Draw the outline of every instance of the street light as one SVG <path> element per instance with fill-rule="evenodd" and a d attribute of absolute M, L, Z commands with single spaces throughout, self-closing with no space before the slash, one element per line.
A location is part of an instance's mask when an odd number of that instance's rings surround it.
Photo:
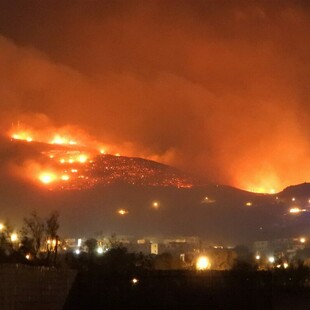
<path fill-rule="evenodd" d="M 198 257 L 198 258 L 196 262 L 196 269 L 199 270 L 205 270 L 210 268 L 210 264 L 209 259 L 205 256 L 202 256 Z"/>
<path fill-rule="evenodd" d="M 99 254 L 103 254 L 104 251 L 102 247 L 98 247 L 97 250 L 98 255 Z"/>
<path fill-rule="evenodd" d="M 18 239 L 18 235 L 16 233 L 12 233 L 11 236 L 11 240 L 12 242 L 16 242 Z"/>
<path fill-rule="evenodd" d="M 152 203 L 152 208 L 156 210 L 160 207 L 159 204 L 159 202 L 155 201 Z"/>

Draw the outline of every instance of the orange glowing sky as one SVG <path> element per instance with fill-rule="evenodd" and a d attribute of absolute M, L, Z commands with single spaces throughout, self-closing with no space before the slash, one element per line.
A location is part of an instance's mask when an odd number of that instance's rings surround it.
<path fill-rule="evenodd" d="M 65 1 L 17 1 L 0 2 L 0 90 L 1 120 L 4 134 L 18 121 L 30 127 L 31 133 L 26 132 L 22 139 L 66 143 L 83 145 L 92 139 L 94 148 L 110 152 L 143 157 L 170 164 L 211 181 L 261 192 L 276 192 L 289 185 L 309 181 L 309 116 L 310 37 L 310 7 L 307 1 L 204 1 L 162 0 L 140 1 L 110 1 L 104 0 L 78 1 L 71 5 Z"/>

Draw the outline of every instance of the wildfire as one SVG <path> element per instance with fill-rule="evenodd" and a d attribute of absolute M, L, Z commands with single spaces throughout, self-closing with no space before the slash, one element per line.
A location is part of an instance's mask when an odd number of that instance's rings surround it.
<path fill-rule="evenodd" d="M 56 179 L 56 175 L 54 173 L 48 172 L 44 172 L 39 175 L 39 179 L 42 183 L 47 184 L 54 182 Z"/>
<path fill-rule="evenodd" d="M 32 142 L 33 140 L 32 136 L 29 133 L 25 132 L 21 132 L 19 133 L 15 133 L 11 135 L 11 138 L 15 140 L 23 140 L 28 142 Z"/>
<path fill-rule="evenodd" d="M 263 187 L 249 187 L 246 189 L 250 192 L 264 194 L 274 194 L 278 191 L 276 190 L 275 189 L 271 187 L 272 188 L 265 187 L 261 186 Z"/>
<path fill-rule="evenodd" d="M 161 186 L 192 187 L 191 181 L 168 172 L 167 176 L 159 174 L 157 177 L 153 178 L 154 172 L 154 168 L 138 163 L 132 162 L 122 156 L 114 146 L 101 143 L 84 133 L 79 129 L 68 126 L 61 128 L 48 128 L 41 130 L 32 128 L 19 124 L 9 132 L 9 137 L 13 140 L 50 144 L 49 148 L 42 145 L 41 157 L 36 159 L 30 158 L 25 158 L 22 169 L 18 169 L 21 177 L 25 177 L 42 185 L 47 187 L 51 190 L 78 190 L 92 187 L 99 183 L 107 184 L 111 184 L 118 180 L 123 180 L 131 184 L 147 184 L 153 186 L 163 185 Z M 130 211 L 122 209 L 117 211 L 119 215 L 124 216 Z M 156 210 L 160 207 L 159 202 L 152 202 L 152 208 Z"/>
<path fill-rule="evenodd" d="M 78 157 L 78 161 L 81 163 L 85 163 L 88 159 L 87 155 L 81 155 L 79 156 Z"/>
<path fill-rule="evenodd" d="M 55 135 L 53 139 L 50 142 L 50 144 L 67 145 L 77 145 L 77 142 L 74 140 L 70 140 L 72 139 L 59 135 Z"/>
<path fill-rule="evenodd" d="M 65 174 L 66 175 L 62 175 L 61 178 L 61 180 L 66 181 L 68 181 L 70 178 L 70 176 Z"/>

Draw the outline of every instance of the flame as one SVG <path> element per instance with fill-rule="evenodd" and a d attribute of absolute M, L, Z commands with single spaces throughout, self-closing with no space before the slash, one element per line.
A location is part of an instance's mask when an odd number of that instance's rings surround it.
<path fill-rule="evenodd" d="M 76 128 L 72 128 L 68 126 L 63 128 L 55 129 L 50 127 L 42 130 L 32 129 L 28 126 L 22 125 L 18 123 L 18 126 L 12 127 L 9 132 L 10 138 L 17 140 L 22 140 L 30 142 L 34 141 L 38 142 L 49 143 L 47 144 L 67 145 L 74 146 L 80 144 L 82 144 L 73 137 L 77 134 L 73 134 L 73 132 L 78 132 L 79 137 L 84 143 L 84 139 L 88 144 L 91 140 L 91 144 L 95 140 L 93 139 Z"/>
<path fill-rule="evenodd" d="M 117 149 L 113 146 L 104 144 L 101 142 L 99 142 L 94 138 L 85 133 L 81 130 L 75 127 L 69 126 L 58 128 L 54 128 L 50 127 L 43 129 L 33 129 L 26 125 L 17 123 L 19 124 L 7 132 L 11 139 L 32 142 L 34 141 L 54 145 L 60 145 L 67 146 L 73 149 L 82 146 L 86 148 L 93 154 L 98 154 L 98 149 L 101 154 L 106 154 L 108 149 L 111 154 L 115 153 L 115 156 L 121 156 Z M 86 163 L 90 158 L 89 154 L 80 154 L 80 157 L 76 156 L 72 157 L 63 159 L 58 159 L 63 163 L 67 162 L 72 163 L 76 161 L 82 163 Z M 50 154 L 50 158 L 55 158 L 54 154 Z"/>
<path fill-rule="evenodd" d="M 19 124 L 16 128 L 12 129 L 8 134 L 12 140 L 23 140 L 29 142 L 37 142 L 49 144 L 55 146 L 47 148 L 41 153 L 41 157 L 37 159 L 29 158 L 25 158 L 22 167 L 17 167 L 14 171 L 18 176 L 35 182 L 39 181 L 42 185 L 48 185 L 48 190 L 69 189 L 69 190 L 76 189 L 89 188 L 100 182 L 112 183 L 119 178 L 127 178 L 129 183 L 136 184 L 134 178 L 139 176 L 139 171 L 129 175 L 125 172 L 126 167 L 126 163 L 120 162 L 120 165 L 124 165 L 120 171 L 113 167 L 108 167 L 110 174 L 108 179 L 101 176 L 95 175 L 93 169 L 98 159 L 103 160 L 100 154 L 106 154 L 107 151 L 115 156 L 121 156 L 118 149 L 111 145 L 100 143 L 88 135 L 77 129 L 69 126 L 55 129 L 50 127 L 42 130 L 35 129 Z M 165 181 L 163 186 L 172 186 L 183 187 L 187 186 L 182 179 L 177 178 L 170 181 Z M 125 215 L 129 213 L 129 210 L 120 209 L 118 215 Z M 152 208 L 156 209 L 159 208 L 159 204 L 155 201 Z M 152 185 L 158 186 L 157 179 Z M 152 173 L 152 171 L 146 171 L 146 174 Z"/>
<path fill-rule="evenodd" d="M 78 157 L 78 161 L 81 163 L 85 163 L 88 159 L 87 155 L 81 154 L 83 155 L 79 155 Z"/>
<path fill-rule="evenodd" d="M 38 177 L 41 182 L 45 184 L 49 184 L 55 181 L 57 177 L 56 176 L 54 173 L 48 172 L 44 172 L 40 174 L 39 177 Z"/>
<path fill-rule="evenodd" d="M 61 180 L 66 181 L 68 181 L 70 178 L 70 176 L 65 174 L 66 175 L 62 175 L 61 178 Z"/>
<path fill-rule="evenodd" d="M 260 187 L 246 187 L 247 191 L 255 193 L 268 194 L 273 194 L 279 191 L 280 190 L 275 190 L 274 188 L 270 188 L 262 186 Z"/>
<path fill-rule="evenodd" d="M 17 140 L 23 140 L 28 142 L 32 142 L 33 140 L 32 136 L 27 132 L 19 132 L 17 133 L 13 133 L 11 136 L 12 139 Z"/>
<path fill-rule="evenodd" d="M 283 189 L 282 185 L 280 181 L 274 172 L 266 171 L 254 171 L 252 167 L 247 173 L 239 171 L 239 174 L 236 186 L 244 189 L 250 192 L 265 194 L 275 194 Z"/>
<path fill-rule="evenodd" d="M 67 137 L 56 134 L 52 140 L 51 139 L 50 144 L 67 145 L 65 144 L 73 145 L 77 145 L 77 142 Z"/>

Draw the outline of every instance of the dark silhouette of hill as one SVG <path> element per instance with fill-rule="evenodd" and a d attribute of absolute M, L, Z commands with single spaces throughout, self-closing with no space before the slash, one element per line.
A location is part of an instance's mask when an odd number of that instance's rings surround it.
<path fill-rule="evenodd" d="M 299 199 L 304 198 L 306 198 L 308 201 L 310 198 L 310 183 L 306 183 L 306 182 L 304 183 L 290 186 L 284 189 L 279 195 L 284 198 L 284 197 L 289 198 L 294 197 L 298 197 Z"/>

